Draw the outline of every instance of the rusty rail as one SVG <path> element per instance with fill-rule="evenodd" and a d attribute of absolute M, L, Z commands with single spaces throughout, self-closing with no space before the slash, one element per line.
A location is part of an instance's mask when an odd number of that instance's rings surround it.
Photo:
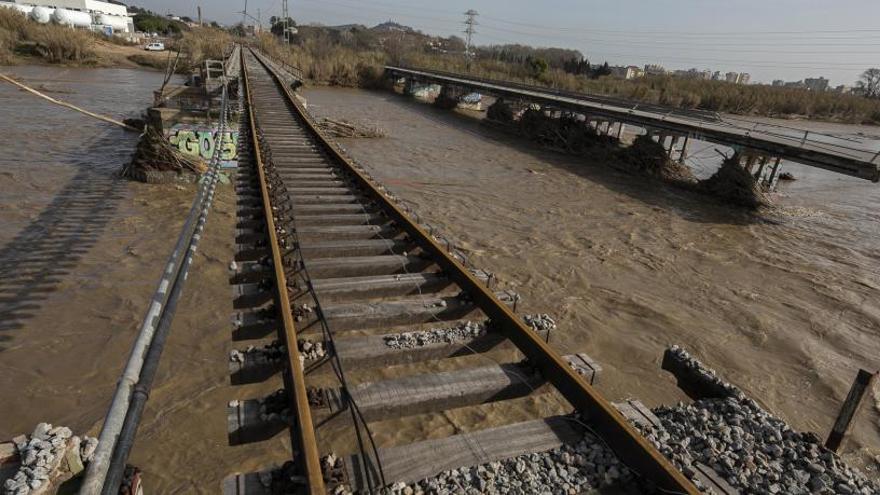
<path fill-rule="evenodd" d="M 315 434 L 297 342 L 296 329 L 287 292 L 287 280 L 277 235 L 270 196 L 266 179 L 252 102 L 245 60 L 243 51 L 241 58 L 243 88 L 245 92 L 248 109 L 250 129 L 268 233 L 274 272 L 276 306 L 282 323 L 282 337 L 287 346 L 288 364 L 287 386 L 291 399 L 291 410 L 297 420 L 292 434 L 293 445 L 299 446 L 299 455 L 306 478 L 309 493 L 316 494 L 326 493 Z"/>

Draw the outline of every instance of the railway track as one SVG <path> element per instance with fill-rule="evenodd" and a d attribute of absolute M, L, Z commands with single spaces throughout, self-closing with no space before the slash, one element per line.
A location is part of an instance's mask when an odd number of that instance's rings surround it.
<path fill-rule="evenodd" d="M 245 386 L 281 379 L 282 386 L 268 396 L 234 399 L 228 406 L 229 439 L 234 445 L 264 441 L 287 432 L 293 449 L 285 465 L 254 473 L 234 474 L 224 481 L 224 493 L 323 493 L 347 490 L 367 492 L 400 482 L 412 483 L 450 469 L 478 465 L 579 442 L 587 429 L 601 437 L 623 463 L 640 475 L 641 487 L 676 493 L 698 493 L 695 487 L 643 438 L 617 410 L 592 387 L 598 370 L 585 354 L 558 355 L 541 334 L 513 312 L 516 296 L 493 288 L 491 276 L 473 268 L 408 215 L 387 193 L 316 130 L 313 121 L 293 94 L 280 70 L 258 53 L 242 49 L 243 131 L 240 135 L 240 164 L 236 184 L 238 198 L 237 251 L 232 277 L 237 311 L 232 339 L 250 344 L 245 350 L 233 352 L 230 362 L 233 383 Z M 370 425 L 392 425 L 417 415 L 441 415 L 450 410 L 516 399 L 535 394 L 557 394 L 580 415 L 547 417 L 395 445 L 377 445 Z M 498 363 L 488 356 L 500 349 L 517 350 L 523 361 Z M 456 328 L 435 340 L 430 328 Z"/>

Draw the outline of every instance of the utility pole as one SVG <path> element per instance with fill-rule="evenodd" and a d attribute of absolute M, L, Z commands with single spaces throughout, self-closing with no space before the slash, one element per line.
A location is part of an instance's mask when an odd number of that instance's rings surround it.
<path fill-rule="evenodd" d="M 470 66 L 471 57 L 472 37 L 477 32 L 473 29 L 477 24 L 475 19 L 479 12 L 471 9 L 464 13 L 467 19 L 463 22 L 467 28 L 463 31 L 466 35 L 466 53 L 465 51 L 466 66 L 469 70 Z"/>
<path fill-rule="evenodd" d="M 288 0 L 282 0 L 282 16 L 283 32 L 283 36 L 285 44 L 289 45 L 290 41 L 290 35 L 289 31 L 290 27 L 289 25 L 289 21 Z"/>
<path fill-rule="evenodd" d="M 260 33 L 262 32 L 262 23 L 261 10 L 262 9 L 258 8 L 258 14 L 257 18 L 258 26 L 257 32 Z"/>
<path fill-rule="evenodd" d="M 201 6 L 197 6 L 197 11 L 198 23 L 201 28 L 202 25 L 202 17 Z"/>
<path fill-rule="evenodd" d="M 247 0 L 245 0 L 244 3 L 244 9 L 242 12 L 243 15 L 242 20 L 242 25 L 243 29 L 246 24 L 247 18 L 248 17 L 247 10 Z"/>

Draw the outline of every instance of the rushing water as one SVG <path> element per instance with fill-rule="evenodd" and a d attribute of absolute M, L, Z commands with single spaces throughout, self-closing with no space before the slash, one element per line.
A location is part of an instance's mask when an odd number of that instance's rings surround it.
<path fill-rule="evenodd" d="M 139 136 L 45 101 L 0 82 L 0 133 L 3 137 L 0 159 L 0 412 L 0 441 L 32 430 L 40 420 L 70 426 L 78 433 L 96 434 L 159 276 L 192 200 L 193 189 L 180 186 L 149 186 L 115 178 L 116 172 L 129 160 Z M 238 466 L 248 466 L 236 451 L 224 457 L 237 465 L 230 467 L 218 462 L 225 439 L 224 403 L 234 394 L 224 388 L 228 380 L 224 345 L 230 340 L 225 330 L 231 312 L 226 273 L 232 242 L 232 201 L 228 186 L 220 190 L 170 337 L 132 459 L 147 472 L 149 490 L 161 493 L 198 490 L 215 494 L 220 478 Z M 53 67 L 8 67 L 1 70 L 55 97 L 117 119 L 136 115 L 149 105 L 164 76 L 159 72 L 124 69 L 72 69 Z M 200 477 L 212 480 L 201 487 Z M 192 466 L 193 473 L 179 466 Z"/>
<path fill-rule="evenodd" d="M 560 349 L 589 353 L 603 364 L 602 391 L 614 399 L 635 395 L 652 405 L 685 398 L 658 368 L 663 346 L 680 342 L 798 428 L 826 432 L 857 368 L 877 369 L 880 344 L 878 201 L 875 184 L 793 166 L 798 182 L 783 184 L 779 212 L 761 220 L 733 213 L 677 190 L 648 184 L 588 160 L 545 152 L 492 130 L 473 120 L 385 93 L 322 89 L 307 91 L 314 113 L 377 123 L 391 132 L 387 139 L 345 141 L 354 156 L 434 223 L 460 242 L 476 264 L 494 272 L 525 297 L 525 311 L 550 313 L 561 323 L 551 342 Z M 137 136 L 45 102 L 7 85 L 0 85 L 0 131 L 4 137 L 0 170 L 0 440 L 29 430 L 41 420 L 96 434 L 137 327 L 192 197 L 192 189 L 137 184 L 113 178 L 134 148 Z M 131 460 L 146 471 L 150 491 L 216 493 L 221 478 L 230 472 L 254 470 L 286 458 L 286 435 L 255 446 L 227 447 L 224 407 L 229 399 L 257 397 L 270 393 L 278 383 L 233 388 L 228 385 L 230 291 L 225 279 L 232 251 L 234 208 L 228 189 L 221 189 L 184 294 Z M 56 97 L 117 118 L 137 114 L 148 104 L 162 74 L 137 70 L 17 67 L 3 69 Z M 524 401 L 488 407 L 476 412 L 451 411 L 439 419 L 374 425 L 378 443 L 384 445 L 553 412 L 554 404 Z M 878 416 L 873 403 L 858 422 L 850 452 L 879 454 Z M 834 132 L 878 132 L 842 126 Z"/>
<path fill-rule="evenodd" d="M 664 346 L 680 343 L 797 428 L 826 433 L 859 367 L 877 371 L 880 365 L 880 190 L 878 184 L 792 164 L 785 165 L 799 180 L 781 185 L 776 211 L 758 218 L 735 212 L 684 192 L 615 172 L 596 159 L 571 157 L 544 151 L 481 124 L 478 120 L 392 94 L 323 88 L 306 91 L 312 113 L 376 124 L 390 132 L 385 139 L 342 140 L 349 153 L 427 219 L 459 242 L 477 266 L 492 271 L 523 295 L 527 311 L 550 313 L 561 323 L 552 340 L 559 350 L 590 353 L 605 368 L 600 387 L 612 400 L 636 396 L 652 406 L 685 398 L 658 366 Z M 848 453 L 876 477 L 876 468 L 867 456 L 880 454 L 880 406 L 875 395 L 856 425 Z M 695 146 L 692 164 L 702 176 L 718 167 L 719 157 L 712 148 Z M 841 135 L 880 134 L 876 128 L 808 123 L 811 128 Z"/>

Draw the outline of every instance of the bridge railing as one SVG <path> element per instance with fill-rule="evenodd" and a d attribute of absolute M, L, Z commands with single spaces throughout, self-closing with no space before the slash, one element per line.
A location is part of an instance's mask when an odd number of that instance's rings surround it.
<path fill-rule="evenodd" d="M 676 117 L 699 120 L 695 125 L 708 124 L 727 127 L 748 136 L 751 132 L 759 132 L 763 135 L 790 141 L 792 146 L 802 148 L 806 147 L 874 164 L 880 157 L 880 149 L 873 149 L 869 146 L 855 147 L 851 143 L 867 144 L 860 140 L 842 137 L 820 131 L 808 130 L 777 124 L 754 121 L 729 115 L 722 116 L 716 112 L 697 110 L 686 110 L 655 104 L 635 102 L 623 99 L 508 81 L 480 77 L 469 74 L 406 66 L 385 66 L 389 70 L 400 70 L 418 72 L 520 90 L 528 91 L 581 100 L 604 106 L 613 106 L 626 110 L 659 113 L 662 119 Z"/>

